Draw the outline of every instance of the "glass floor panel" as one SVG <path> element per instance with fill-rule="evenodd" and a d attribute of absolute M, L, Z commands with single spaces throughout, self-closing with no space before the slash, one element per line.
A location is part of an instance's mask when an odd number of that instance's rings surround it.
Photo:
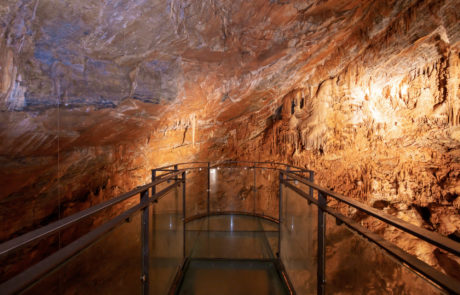
<path fill-rule="evenodd" d="M 243 215 L 217 215 L 194 220 L 186 224 L 186 251 L 190 261 L 186 269 L 178 294 L 254 294 L 287 294 L 284 283 L 280 278 L 273 261 L 278 250 L 279 227 L 277 223 L 256 217 Z"/>
<path fill-rule="evenodd" d="M 224 295 L 246 294 L 261 295 L 274 294 L 272 295 L 284 294 L 288 294 L 278 274 L 273 262 L 269 261 L 245 260 L 204 259 L 192 259 L 184 275 L 184 279 L 180 288 L 178 294 L 189 295 L 213 295 L 217 294 Z"/>
<path fill-rule="evenodd" d="M 229 215 L 216 215 L 198 219 L 196 219 L 187 223 L 186 228 L 187 230 L 226 231 L 278 231 L 278 224 L 274 222 L 264 219 L 256 217 L 245 215 L 241 215 L 231 214 Z"/>
<path fill-rule="evenodd" d="M 237 215 L 219 215 L 195 220 L 186 224 L 186 250 L 189 257 L 194 258 L 214 258 L 237 259 L 272 259 L 276 257 L 278 242 L 278 225 L 270 221 L 251 216 Z"/>

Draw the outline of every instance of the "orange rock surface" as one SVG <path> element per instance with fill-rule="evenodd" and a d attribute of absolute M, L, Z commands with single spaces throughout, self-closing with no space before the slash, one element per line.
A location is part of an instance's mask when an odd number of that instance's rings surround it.
<path fill-rule="evenodd" d="M 0 242 L 86 208 L 148 182 L 151 168 L 184 161 L 257 160 L 280 161 L 314 169 L 319 184 L 383 210 L 410 222 L 460 240 L 460 2 L 456 0 L 392 1 L 320 1 L 213 0 L 205 1 L 172 0 L 168 1 L 65 1 L 21 0 L 0 2 L 0 225 Z M 338 208 L 434 266 L 450 258 L 370 219 L 362 219 L 352 210 L 337 204 Z"/>

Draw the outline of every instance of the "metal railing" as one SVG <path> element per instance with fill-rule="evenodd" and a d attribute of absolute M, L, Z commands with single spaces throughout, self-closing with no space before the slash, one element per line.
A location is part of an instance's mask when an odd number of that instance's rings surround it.
<path fill-rule="evenodd" d="M 336 218 L 340 222 L 346 225 L 380 247 L 398 260 L 406 264 L 449 292 L 460 294 L 460 282 L 452 278 L 447 276 L 416 257 L 404 251 L 400 248 L 367 229 L 351 219 L 337 212 L 332 208 L 327 206 L 327 198 L 329 197 L 353 207 L 365 213 L 399 229 L 455 255 L 460 257 L 460 243 L 454 241 L 437 233 L 426 230 L 362 203 L 348 197 L 342 196 L 319 186 L 311 181 L 306 179 L 291 172 L 280 171 L 280 192 L 283 185 L 289 188 L 304 198 L 318 207 L 318 253 L 317 286 L 318 294 L 325 294 L 325 237 L 326 233 L 325 220 L 325 213 L 328 213 Z M 293 185 L 292 180 L 299 181 L 310 188 L 310 193 L 307 193 Z M 318 191 L 318 198 L 313 198 L 313 190 Z"/>
<path fill-rule="evenodd" d="M 114 218 L 91 231 L 0 285 L 0 294 L 13 294 L 21 291 L 97 240 L 101 236 L 117 227 L 137 212 L 141 211 L 141 222 L 142 274 L 141 278 L 143 294 L 149 294 L 149 205 L 156 202 L 174 188 L 182 184 L 184 238 L 184 259 L 186 258 L 185 247 L 185 224 L 194 219 L 217 214 L 231 214 L 240 213 L 268 219 L 279 223 L 279 233 L 281 234 L 282 193 L 284 188 L 288 188 L 318 208 L 317 233 L 317 294 L 325 294 L 326 285 L 325 276 L 325 253 L 326 245 L 325 236 L 326 232 L 325 213 L 329 214 L 391 255 L 450 293 L 460 293 L 460 282 L 444 274 L 362 226 L 351 219 L 339 213 L 327 205 L 328 198 L 332 198 L 347 205 L 355 208 L 390 225 L 457 256 L 460 256 L 460 244 L 439 234 L 423 229 L 350 198 L 335 193 L 321 187 L 314 183 L 314 171 L 281 163 L 267 162 L 228 161 L 218 163 L 202 162 L 193 162 L 176 164 L 162 167 L 152 170 L 152 182 L 112 199 L 13 239 L 0 245 L 0 257 L 10 255 L 19 249 L 23 248 L 32 243 L 50 236 L 81 221 L 86 218 L 122 202 L 139 194 L 139 202 L 130 208 L 120 213 Z M 236 212 L 230 210 L 226 212 L 213 212 L 210 207 L 211 199 L 211 186 L 210 175 L 212 170 L 225 167 L 231 167 L 239 169 L 254 169 L 254 183 L 253 190 L 256 191 L 256 169 L 273 170 L 280 175 L 275 181 L 279 181 L 278 199 L 279 197 L 278 218 L 255 212 Z M 207 171 L 207 185 L 206 212 L 186 217 L 186 203 L 187 199 L 186 188 L 187 181 L 186 177 L 187 173 L 194 170 Z M 307 186 L 309 190 L 301 189 L 292 184 L 295 180 Z M 287 273 L 283 272 L 291 294 L 296 292 L 289 283 Z M 157 192 L 158 185 L 171 182 L 171 184 Z M 285 269 L 281 260 L 277 259 L 281 269 Z M 282 251 L 279 243 L 278 252 Z M 313 196 L 317 191 L 317 199 Z M 281 244 L 281 236 L 277 241 Z"/>
<path fill-rule="evenodd" d="M 169 176 L 155 180 L 148 184 L 139 187 L 129 192 L 100 204 L 92 207 L 33 231 L 6 242 L 0 245 L 0 256 L 5 256 L 34 242 L 45 238 L 64 229 L 76 224 L 80 221 L 105 209 L 120 203 L 136 195 L 140 196 L 138 204 L 121 213 L 113 219 L 91 231 L 87 234 L 32 266 L 16 276 L 0 285 L 0 294 L 13 294 L 19 292 L 74 255 L 95 241 L 101 236 L 126 221 L 134 214 L 148 207 L 149 203 L 156 201 L 173 188 L 185 181 L 185 178 L 177 179 L 178 174 L 186 175 L 184 171 L 176 171 Z M 170 180 L 175 180 L 172 184 L 157 193 L 155 191 L 156 186 Z M 152 193 L 148 194 L 150 189 L 152 189 Z"/>

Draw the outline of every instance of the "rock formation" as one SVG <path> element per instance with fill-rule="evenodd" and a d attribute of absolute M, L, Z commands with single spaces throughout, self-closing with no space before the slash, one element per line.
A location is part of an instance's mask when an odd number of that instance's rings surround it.
<path fill-rule="evenodd" d="M 460 238 L 460 4 L 458 0 L 392 1 L 209 0 L 203 1 L 176 0 L 162 1 L 123 0 L 111 1 L 3 0 L 0 4 L 0 187 L 0 242 L 81 210 L 147 182 L 152 168 L 164 164 L 196 160 L 277 160 L 315 170 L 317 183 L 456 240 Z M 337 203 L 339 209 L 432 265 L 452 274 L 452 264 L 459 263 L 444 253 L 412 240 L 394 229 L 384 228 L 375 220 L 364 217 Z"/>

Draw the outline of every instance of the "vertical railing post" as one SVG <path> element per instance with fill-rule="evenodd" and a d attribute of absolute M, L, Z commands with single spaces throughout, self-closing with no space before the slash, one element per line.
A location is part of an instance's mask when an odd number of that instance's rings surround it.
<path fill-rule="evenodd" d="M 311 171 L 310 169 L 309 174 L 309 181 L 313 183 L 314 183 L 314 171 Z M 309 191 L 310 197 L 313 198 L 314 191 L 312 186 L 311 188 L 310 186 Z"/>
<path fill-rule="evenodd" d="M 147 273 L 147 276 L 142 275 L 143 282 L 143 286 L 142 291 L 144 295 L 149 293 L 149 278 L 148 274 L 149 270 L 149 233 L 150 235 L 149 209 L 150 205 L 149 205 L 146 212 L 143 212 L 142 220 L 144 220 L 144 214 L 146 215 L 147 223 L 147 227 L 143 229 L 142 233 L 143 261 L 142 265 L 144 274 Z M 151 172 L 151 179 L 153 183 L 156 180 L 157 176 L 157 170 L 153 169 Z M 151 198 L 156 194 L 156 186 L 152 186 L 151 191 Z M 154 209 L 152 206 L 152 215 L 154 218 Z M 152 219 L 152 228 L 154 228 L 154 219 Z M 144 253 L 146 254 L 147 258 L 144 257 Z M 144 229 L 147 232 L 144 235 Z M 147 249 L 146 253 L 144 249 Z"/>
<path fill-rule="evenodd" d="M 282 190 L 283 180 L 284 176 L 283 175 L 284 171 L 280 170 L 279 171 L 279 189 L 278 193 L 279 199 L 279 218 L 278 216 L 279 224 L 279 228 L 278 247 L 278 251 L 277 255 L 280 260 L 281 258 L 281 239 L 282 219 Z"/>
<path fill-rule="evenodd" d="M 282 211 L 283 207 L 282 206 L 282 186 L 284 181 L 288 176 L 285 175 L 285 172 L 289 172 L 290 171 L 290 167 L 288 165 L 286 168 L 286 171 L 280 170 L 279 179 L 279 230 L 278 249 L 278 256 L 281 260 L 281 241 L 282 237 L 281 232 L 283 219 L 282 218 Z"/>
<path fill-rule="evenodd" d="M 253 194 L 254 192 L 253 199 L 253 212 L 255 215 L 256 211 L 256 198 L 257 194 L 256 183 L 256 165 L 254 162 L 253 167 L 253 171 L 254 169 L 253 175 L 254 179 L 253 180 Z"/>
<path fill-rule="evenodd" d="M 183 171 L 182 174 L 182 188 L 183 208 L 183 214 L 182 218 L 183 222 L 183 253 L 184 259 L 186 256 L 186 171 Z"/>
<path fill-rule="evenodd" d="M 327 202 L 326 195 L 318 190 L 318 204 L 319 202 L 318 211 L 318 229 L 317 227 L 318 235 L 318 247 L 317 252 L 318 250 L 317 261 L 317 295 L 325 295 L 325 282 L 326 284 L 325 275 L 325 242 L 326 224 L 325 226 L 326 218 L 325 213 L 322 208 L 326 206 Z"/>
<path fill-rule="evenodd" d="M 152 172 L 152 181 L 153 183 L 156 179 L 156 169 L 154 169 L 150 172 Z M 156 192 L 156 186 L 153 186 L 152 189 L 152 197 Z"/>
<path fill-rule="evenodd" d="M 174 172 L 177 172 L 178 170 L 178 165 L 176 165 L 178 164 L 174 165 Z M 174 179 L 176 182 L 178 179 L 178 175 L 176 175 Z"/>
<path fill-rule="evenodd" d="M 210 162 L 208 162 L 207 165 L 207 214 L 209 217 L 210 211 Z"/>
<path fill-rule="evenodd" d="M 142 210 L 141 223 L 141 239 L 142 247 L 141 245 L 142 273 L 141 277 L 142 287 L 142 294 L 146 295 L 149 294 L 149 203 L 148 205 L 149 199 L 149 192 L 150 191 L 146 190 L 140 193 L 140 203 L 147 203 L 147 206 Z"/>

